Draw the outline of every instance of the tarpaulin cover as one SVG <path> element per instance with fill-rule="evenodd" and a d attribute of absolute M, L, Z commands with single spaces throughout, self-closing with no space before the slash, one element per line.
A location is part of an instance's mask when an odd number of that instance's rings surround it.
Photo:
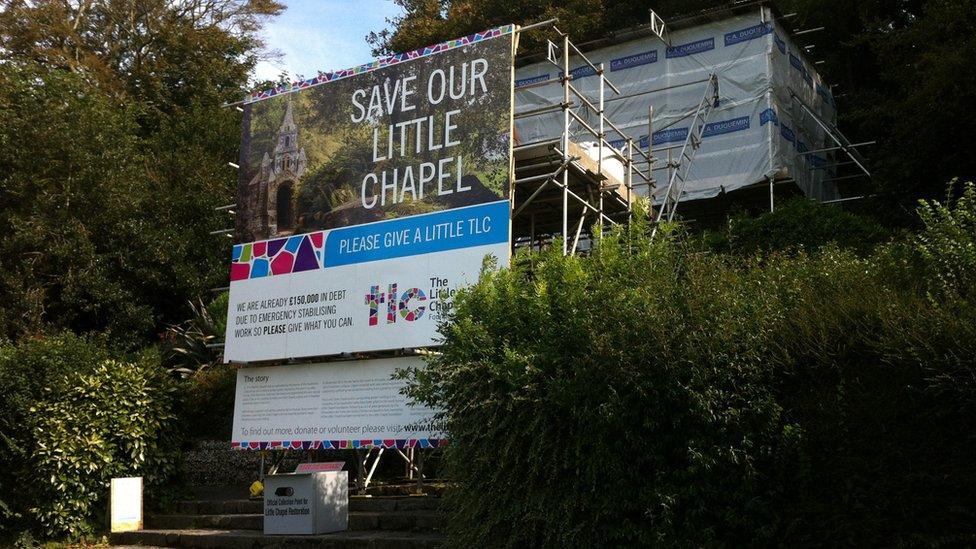
<path fill-rule="evenodd" d="M 643 37 L 585 53 L 596 66 L 603 62 L 606 76 L 620 89 L 620 95 L 605 87 L 606 117 L 646 150 L 650 144 L 660 161 L 655 164 L 656 194 L 661 195 L 667 183 L 667 147 L 676 158 L 694 118 L 678 119 L 696 109 L 706 91 L 708 75 L 715 73 L 719 79 L 720 101 L 708 118 L 700 148 L 693 163 L 682 200 L 703 199 L 765 181 L 767 177 L 782 179 L 791 176 L 808 196 L 823 200 L 837 197 L 836 187 L 823 179 L 829 177 L 828 154 L 801 154 L 832 146 L 820 125 L 791 98 L 790 89 L 823 119 L 835 125 L 836 111 L 832 95 L 804 54 L 768 11 L 756 12 L 671 32 L 671 48 L 655 37 Z M 516 113 L 562 102 L 561 70 L 547 60 L 516 69 Z M 562 135 L 562 111 L 516 119 L 518 142 L 528 143 Z M 596 105 L 600 79 L 580 58 L 570 57 L 572 83 Z M 591 141 L 595 138 L 575 122 L 569 126 L 574 141 Z M 595 129 L 598 116 L 582 106 L 575 110 Z M 607 141 L 622 149 L 624 137 L 607 128 Z M 653 136 L 648 140 L 648 107 L 653 106 Z M 646 185 L 636 189 L 646 195 Z"/>

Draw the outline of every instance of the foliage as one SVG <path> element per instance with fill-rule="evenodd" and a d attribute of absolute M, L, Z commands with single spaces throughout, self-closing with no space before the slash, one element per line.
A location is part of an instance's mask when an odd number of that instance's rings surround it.
<path fill-rule="evenodd" d="M 4 189 L 0 214 L 0 253 L 11 261 L 0 277 L 0 335 L 13 338 L 54 330 L 109 333 L 133 347 L 147 343 L 167 325 L 181 320 L 185 303 L 226 280 L 226 242 L 208 233 L 228 226 L 212 208 L 233 201 L 234 174 L 226 162 L 236 158 L 240 132 L 238 113 L 220 104 L 241 97 L 254 64 L 263 54 L 259 31 L 264 21 L 284 8 L 272 0 L 220 0 L 215 2 L 140 0 L 122 3 L 93 0 L 78 2 L 2 0 L 0 6 L 0 187 Z"/>
<path fill-rule="evenodd" d="M 773 211 L 755 217 L 742 213 L 732 216 L 724 230 L 704 235 L 702 239 L 716 251 L 750 255 L 760 251 L 766 252 L 795 249 L 815 250 L 831 244 L 865 254 L 892 235 L 872 219 L 844 211 L 836 206 L 823 204 L 804 198 L 798 198 L 784 202 Z"/>
<path fill-rule="evenodd" d="M 667 17 L 686 14 L 727 3 L 719 0 L 660 0 L 652 3 L 628 0 L 571 0 L 559 2 L 551 0 L 503 0 L 486 3 L 473 0 L 394 0 L 405 13 L 391 21 L 393 29 L 370 33 L 367 39 L 376 54 L 404 52 L 449 39 L 474 33 L 494 26 L 511 23 L 524 24 L 555 18 L 559 18 L 559 28 L 572 32 L 575 41 L 581 43 L 587 40 L 601 37 L 612 32 L 633 27 L 648 20 L 648 10 L 652 8 L 660 15 Z M 520 40 L 524 51 L 531 51 L 544 46 L 544 32 L 531 31 Z"/>
<path fill-rule="evenodd" d="M 0 218 L 0 254 L 12 260 L 0 275 L 0 333 L 12 337 L 45 331 L 48 326 L 80 332 L 107 331 L 132 345 L 148 340 L 160 321 L 177 318 L 180 303 L 216 284 L 225 276 L 225 244 L 208 233 L 227 225 L 215 216 L 212 207 L 226 202 L 233 179 L 213 156 L 215 152 L 227 155 L 227 137 L 236 131 L 225 113 L 207 120 L 201 110 L 177 123 L 168 124 L 149 140 L 139 137 L 139 107 L 113 100 L 81 76 L 31 65 L 22 68 L 4 63 L 0 71 L 0 179 L 4 194 Z M 195 129 L 206 123 L 212 124 L 207 130 Z"/>
<path fill-rule="evenodd" d="M 120 253 L 122 246 L 129 248 L 141 223 L 135 208 L 146 191 L 137 174 L 138 143 L 133 135 L 135 112 L 97 95 L 80 77 L 33 67 L 22 69 L 3 64 L 0 73 L 0 149 L 0 185 L 5 191 L 0 217 L 2 256 L 12 259 L 0 275 L 3 332 L 10 335 L 39 330 L 46 320 L 83 330 L 145 331 L 152 323 L 151 312 L 129 286 L 137 267 Z"/>
<path fill-rule="evenodd" d="M 204 305 L 202 298 L 189 304 L 192 313 L 192 317 L 180 324 L 171 326 L 167 329 L 166 338 L 163 346 L 166 364 L 172 373 L 185 378 L 195 372 L 220 363 L 222 359 L 222 352 L 215 346 L 223 342 L 224 338 L 229 294 L 225 292 L 218 295 L 210 304 Z"/>
<path fill-rule="evenodd" d="M 851 544 L 862 545 L 973 540 L 976 470 L 967 458 L 976 448 L 970 433 L 976 407 L 972 381 L 976 343 L 976 311 L 952 287 L 934 301 L 918 281 L 922 270 L 944 270 L 944 261 L 912 262 L 923 243 L 889 244 L 864 258 L 828 245 L 816 251 L 741 257 L 703 253 L 668 236 L 649 243 L 641 229 L 611 234 L 590 257 L 563 257 L 554 252 L 519 256 L 511 270 L 487 272 L 476 286 L 456 296 L 453 323 L 444 326 L 445 344 L 426 371 L 412 372 L 411 396 L 442 409 L 452 442 L 446 457 L 450 473 L 462 486 L 453 495 L 451 533 L 458 545 L 640 545 Z M 972 202 L 960 201 L 950 215 L 957 221 L 971 218 Z M 944 230 L 930 223 L 926 232 Z"/>
<path fill-rule="evenodd" d="M 182 382 L 180 417 L 189 438 L 202 440 L 231 440 L 232 424 L 236 385 L 236 367 L 228 364 L 214 364 L 210 368 L 198 370 Z"/>
<path fill-rule="evenodd" d="M 88 368 L 93 364 L 109 358 L 105 348 L 98 343 L 66 333 L 61 335 L 45 339 L 25 339 L 16 346 L 8 344 L 0 345 L 0 386 L 4 387 L 4 398 L 0 400 L 0 536 L 7 535 L 17 522 L 22 519 L 25 508 L 22 498 L 14 491 L 13 486 L 20 485 L 19 475 L 30 462 L 33 447 L 31 433 L 23 428 L 31 414 L 29 409 L 43 397 L 46 388 L 55 391 L 65 390 L 63 383 L 67 373 Z"/>
<path fill-rule="evenodd" d="M 273 0 L 176 0 L 135 0 L 121 3 L 102 0 L 84 0 L 79 2 L 3 0 L 0 5 L 0 57 L 7 61 L 36 63 L 45 66 L 87 75 L 103 89 L 141 102 L 147 108 L 145 120 L 151 128 L 163 119 L 200 104 L 214 105 L 238 98 L 251 70 L 260 57 L 262 43 L 258 34 L 265 19 L 281 12 L 284 6 Z"/>
<path fill-rule="evenodd" d="M 976 159 L 970 152 L 976 145 L 976 135 L 957 130 L 976 121 L 976 105 L 971 100 L 971 91 L 976 85 L 976 75 L 971 68 L 976 49 L 976 3 L 972 0 L 920 0 L 908 2 L 882 2 L 831 0 L 787 0 L 781 3 L 783 11 L 799 13 L 791 24 L 798 28 L 826 27 L 814 40 L 818 58 L 823 60 L 828 82 L 839 86 L 841 126 L 853 142 L 878 139 L 878 144 L 869 149 L 878 190 L 899 200 L 908 214 L 915 199 L 939 197 L 942 182 L 957 176 L 966 180 L 976 177 Z M 901 208 L 889 201 L 882 206 L 887 216 L 896 216 Z"/>
<path fill-rule="evenodd" d="M 915 239 L 916 248 L 928 266 L 925 279 L 933 282 L 932 290 L 937 297 L 956 296 L 968 300 L 973 298 L 976 288 L 976 186 L 971 182 L 964 185 L 962 195 L 953 201 L 951 185 L 946 203 L 921 201 L 918 211 L 926 227 Z"/>
<path fill-rule="evenodd" d="M 159 356 L 149 351 L 127 360 L 107 358 L 111 353 L 97 341 L 67 334 L 0 347 L 0 376 L 12 393 L 3 403 L 3 446 L 0 451 L 4 466 L 2 477 L 4 506 L 9 512 L 3 522 L 6 535 L 26 528 L 46 538 L 90 534 L 98 518 L 103 514 L 111 477 L 142 476 L 149 494 L 175 472 L 179 442 L 173 413 L 177 395 L 174 386 L 160 364 Z"/>
<path fill-rule="evenodd" d="M 33 432 L 37 446 L 34 452 L 35 475 L 32 484 L 37 500 L 29 512 L 42 525 L 46 536 L 86 534 L 92 517 L 100 511 L 99 504 L 105 501 L 110 478 L 125 476 L 142 476 L 145 485 L 150 489 L 163 483 L 176 469 L 179 450 L 173 429 L 175 417 L 172 412 L 175 388 L 170 384 L 156 357 L 146 356 L 135 362 L 108 360 L 101 362 L 88 372 L 71 372 L 64 381 L 70 388 L 55 397 L 51 393 L 33 408 L 27 425 Z"/>
<path fill-rule="evenodd" d="M 0 255 L 8 259 L 0 276 L 0 337 L 14 341 L 0 345 L 0 377 L 9 395 L 0 405 L 0 519 L 0 536 L 9 537 L 12 529 L 29 528 L 40 537 L 84 534 L 101 509 L 110 475 L 143 474 L 151 489 L 173 471 L 175 393 L 158 357 L 151 353 L 127 359 L 124 352 L 153 342 L 164 328 L 184 318 L 186 303 L 226 280 L 227 242 L 208 233 L 228 225 L 213 208 L 233 201 L 234 173 L 225 163 L 236 158 L 241 123 L 237 112 L 220 104 L 240 97 L 256 60 L 263 54 L 258 32 L 264 20 L 284 9 L 274 0 L 79 2 L 0 0 Z M 220 335 L 222 319 L 210 309 L 208 327 Z M 101 336 L 46 335 L 63 331 Z M 28 492 L 14 486 L 37 486 Z"/>

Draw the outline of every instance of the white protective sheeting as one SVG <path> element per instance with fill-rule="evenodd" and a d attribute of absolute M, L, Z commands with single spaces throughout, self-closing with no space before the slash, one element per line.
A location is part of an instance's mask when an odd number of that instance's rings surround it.
<path fill-rule="evenodd" d="M 655 37 L 644 37 L 585 53 L 596 66 L 603 62 L 606 76 L 620 89 L 621 96 L 605 87 L 606 117 L 647 151 L 648 144 L 648 111 L 653 105 L 653 155 L 658 158 L 653 175 L 658 183 L 656 194 L 662 194 L 667 182 L 666 160 L 669 146 L 676 157 L 694 119 L 681 117 L 695 110 L 706 91 L 709 74 L 719 76 L 720 103 L 710 115 L 682 200 L 704 199 L 774 178 L 792 177 L 807 195 L 821 200 L 837 197 L 834 185 L 824 182 L 826 154 L 804 155 L 799 153 L 828 147 L 823 130 L 791 100 L 790 89 L 825 120 L 835 124 L 836 114 L 830 93 L 803 54 L 769 13 L 758 8 L 753 13 L 734 16 L 722 21 L 671 31 L 671 48 Z M 516 69 L 516 113 L 563 101 L 559 68 L 545 61 Z M 518 142 L 528 143 L 562 135 L 562 111 L 516 119 Z M 599 79 L 581 59 L 571 57 L 572 83 L 596 105 L 599 91 Z M 590 142 L 595 138 L 575 122 L 569 126 L 573 140 Z M 596 129 L 598 117 L 583 106 L 576 111 Z M 607 128 L 607 141 L 622 149 L 624 138 Z M 636 190 L 646 196 L 647 188 L 643 185 Z"/>

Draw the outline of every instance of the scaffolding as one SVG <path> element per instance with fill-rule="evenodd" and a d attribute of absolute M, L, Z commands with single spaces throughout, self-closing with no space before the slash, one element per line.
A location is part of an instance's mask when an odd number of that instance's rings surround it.
<path fill-rule="evenodd" d="M 571 41 L 568 34 L 553 27 L 559 41 L 547 40 L 546 60 L 560 70 L 562 102 L 515 112 L 515 120 L 561 112 L 562 131 L 559 137 L 528 143 L 519 143 L 512 149 L 515 172 L 512 188 L 513 195 L 512 240 L 513 248 L 529 247 L 537 248 L 560 241 L 563 254 L 572 255 L 580 251 L 580 243 L 602 233 L 606 226 L 629 222 L 637 196 L 636 186 L 654 187 L 650 169 L 645 173 L 636 168 L 635 155 L 642 157 L 649 167 L 654 160 L 604 114 L 607 91 L 620 96 L 620 91 L 606 76 L 603 64 L 595 65 Z M 570 63 L 571 53 L 599 78 L 596 97 L 589 96 L 574 85 Z M 608 135 L 617 135 L 625 141 L 622 148 L 615 147 L 607 140 Z"/>
<path fill-rule="evenodd" d="M 560 245 L 565 256 L 588 250 L 588 244 L 608 226 L 630 222 L 637 199 L 655 196 L 657 188 L 653 173 L 658 168 L 667 168 L 668 181 L 656 212 L 649 206 L 649 214 L 655 222 L 673 221 L 712 109 L 718 106 L 719 96 L 718 79 L 715 74 L 691 84 L 705 84 L 701 101 L 669 126 L 689 118 L 694 119 L 694 128 L 681 146 L 653 149 L 653 106 L 648 108 L 647 152 L 606 115 L 605 106 L 608 101 L 625 98 L 606 74 L 603 63 L 595 64 L 571 41 L 568 34 L 553 26 L 558 41 L 547 40 L 546 61 L 558 69 L 562 95 L 560 102 L 514 112 L 516 120 L 559 113 L 563 119 L 560 136 L 528 143 L 517 143 L 513 150 L 515 177 L 513 181 L 512 250 L 526 247 L 536 249 L 549 245 Z M 596 92 L 589 95 L 574 85 L 570 57 L 583 61 L 581 68 L 598 77 Z M 658 18 L 654 33 L 667 44 L 663 22 Z M 519 90 L 550 84 L 543 81 L 523 86 Z M 654 152 L 665 152 L 667 157 L 655 158 Z M 610 141 L 623 144 L 617 148 Z"/>

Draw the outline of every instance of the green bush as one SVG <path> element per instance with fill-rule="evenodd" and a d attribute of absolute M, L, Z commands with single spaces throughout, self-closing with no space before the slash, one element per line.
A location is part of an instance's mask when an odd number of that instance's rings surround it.
<path fill-rule="evenodd" d="M 891 237 L 891 232 L 870 218 L 845 211 L 834 205 L 823 204 L 806 198 L 795 198 L 778 205 L 774 212 L 767 212 L 755 217 L 742 213 L 732 216 L 723 231 L 708 231 L 702 239 L 714 250 L 748 255 L 760 251 L 764 252 L 801 249 L 815 250 L 828 245 L 834 245 L 864 254 Z"/>
<path fill-rule="evenodd" d="M 608 236 L 591 257 L 564 257 L 554 252 L 517 257 L 511 270 L 486 272 L 479 283 L 456 297 L 453 322 L 442 327 L 445 343 L 426 371 L 412 372 L 411 396 L 442 409 L 451 441 L 445 464 L 461 487 L 452 494 L 451 536 L 458 545 L 598 546 L 603 545 L 763 545 L 776 543 L 877 545 L 975 541 L 976 440 L 970 435 L 976 415 L 973 385 L 976 344 L 976 314 L 954 284 L 933 300 L 921 273 L 945 272 L 947 263 L 972 281 L 969 263 L 943 260 L 943 247 L 924 251 L 928 239 L 884 246 L 866 258 L 828 243 L 813 251 L 770 252 L 760 257 L 703 253 L 668 236 L 649 243 L 643 228 Z M 954 227 L 972 215 L 973 203 L 960 201 L 949 214 Z M 944 230 L 930 223 L 924 233 Z"/>
<path fill-rule="evenodd" d="M 952 200 L 952 184 L 945 203 L 921 201 L 918 210 L 926 228 L 915 238 L 915 247 L 922 256 L 926 265 L 926 280 L 933 281 L 930 289 L 937 298 L 950 298 L 958 296 L 964 299 L 971 299 L 976 289 L 976 185 L 971 182 L 965 184 L 958 200 Z"/>
<path fill-rule="evenodd" d="M 156 354 L 147 352 L 130 360 L 111 359 L 99 341 L 67 334 L 0 347 L 0 379 L 23 384 L 10 386 L 13 397 L 4 402 L 3 446 L 0 456 L 4 463 L 2 499 L 8 514 L 3 520 L 5 536 L 29 529 L 44 538 L 73 538 L 93 532 L 104 519 L 110 478 L 122 476 L 143 476 L 149 494 L 175 472 L 180 443 L 173 413 L 176 398 L 175 387 Z"/>
<path fill-rule="evenodd" d="M 201 440 L 230 440 L 232 435 L 232 425 L 236 386 L 236 368 L 228 364 L 217 364 L 208 368 L 199 370 L 181 382 L 181 421 L 189 437 Z"/>
<path fill-rule="evenodd" d="M 13 487 L 19 485 L 22 473 L 31 463 L 34 446 L 33 434 L 24 427 L 31 415 L 30 408 L 43 398 L 48 387 L 52 392 L 64 390 L 65 375 L 72 371 L 85 370 L 110 356 L 101 342 L 68 334 L 48 338 L 24 339 L 18 345 L 0 344 L 0 384 L 4 389 L 4 398 L 0 398 L 0 519 L 0 536 L 19 529 L 26 507 L 23 496 L 15 492 Z"/>
<path fill-rule="evenodd" d="M 173 375 L 185 378 L 214 365 L 222 363 L 222 351 L 220 347 L 212 346 L 223 342 L 225 333 L 229 294 L 225 291 L 214 298 L 209 304 L 205 304 L 202 299 L 189 303 L 191 317 L 178 325 L 168 326 L 162 348 L 166 365 Z"/>

